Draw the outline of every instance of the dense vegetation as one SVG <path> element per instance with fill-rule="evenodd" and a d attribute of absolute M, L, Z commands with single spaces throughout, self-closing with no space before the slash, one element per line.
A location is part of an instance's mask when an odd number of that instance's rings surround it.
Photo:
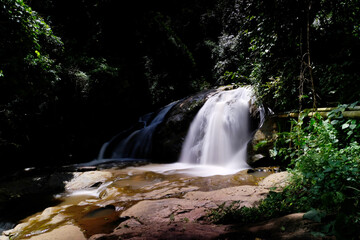
<path fill-rule="evenodd" d="M 0 0 L 0 156 L 4 173 L 10 168 L 38 165 L 58 165 L 91 160 L 96 157 L 102 143 L 119 131 L 125 128 L 139 116 L 156 108 L 200 90 L 223 84 L 253 84 L 259 101 L 276 111 L 299 110 L 310 107 L 333 106 L 357 102 L 360 95 L 360 0 L 264 0 L 260 1 L 238 0 L 127 1 L 107 0 Z M 326 219 L 324 227 L 318 234 L 335 234 L 339 238 L 349 239 L 356 234 L 360 221 L 359 208 L 360 192 L 359 185 L 359 121 L 343 119 L 341 113 L 348 105 L 341 105 L 327 120 L 317 116 L 310 119 L 301 117 L 293 122 L 291 131 L 282 133 L 272 153 L 274 158 L 289 165 L 293 174 L 292 183 L 280 193 L 273 192 L 258 208 L 221 208 L 211 216 L 218 221 L 249 222 L 297 211 L 310 211 L 307 217 L 320 221 Z"/>
<path fill-rule="evenodd" d="M 333 105 L 357 101 L 360 91 L 359 61 L 360 41 L 359 0 L 321 0 L 317 1 L 283 0 L 260 1 L 240 0 L 130 1 L 124 2 L 113 0 L 90 1 L 74 0 L 0 0 L 0 158 L 11 167 L 29 166 L 46 163 L 51 165 L 91 160 L 95 158 L 102 143 L 107 140 L 115 133 L 125 128 L 140 115 L 197 91 L 217 85 L 235 83 L 255 85 L 259 99 L 276 111 L 282 111 L 324 105 Z"/>
<path fill-rule="evenodd" d="M 325 120 L 318 114 L 311 118 L 307 118 L 308 113 L 304 113 L 296 120 L 292 120 L 292 131 L 281 133 L 272 152 L 274 158 L 280 161 L 290 161 L 288 170 L 292 175 L 288 186 L 281 191 L 273 192 L 255 208 L 238 207 L 236 203 L 230 206 L 221 206 L 209 215 L 213 221 L 223 223 L 229 222 L 250 223 L 299 212 L 307 212 L 304 217 L 323 224 L 313 235 L 323 237 L 327 235 L 334 235 L 339 239 L 357 239 L 360 232 L 360 192 L 359 185 L 360 177 L 359 173 L 360 157 L 359 133 L 360 123 L 356 120 L 345 119 L 341 113 L 351 105 L 342 105 L 329 113 L 329 118 Z"/>

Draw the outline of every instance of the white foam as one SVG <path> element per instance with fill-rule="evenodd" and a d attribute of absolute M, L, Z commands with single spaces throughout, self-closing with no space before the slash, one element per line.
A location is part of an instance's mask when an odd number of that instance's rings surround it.
<path fill-rule="evenodd" d="M 190 128 L 184 143 L 179 161 L 183 163 L 187 163 L 205 165 L 215 165 L 227 168 L 242 169 L 249 168 L 247 161 L 247 152 L 246 147 L 251 138 L 251 134 L 249 126 L 250 114 L 250 105 L 253 100 L 253 93 L 251 89 L 245 87 L 229 91 L 221 92 L 215 95 L 208 100 L 200 110 L 191 124 Z"/>
<path fill-rule="evenodd" d="M 177 162 L 179 163 L 165 164 L 151 164 L 139 167 L 133 168 L 128 168 L 132 170 L 150 171 L 166 175 L 176 174 L 180 174 L 192 176 L 206 177 L 210 176 L 219 175 L 229 175 L 234 174 L 238 172 L 248 168 L 232 168 L 213 165 L 207 165 L 197 164 L 185 163 Z"/>

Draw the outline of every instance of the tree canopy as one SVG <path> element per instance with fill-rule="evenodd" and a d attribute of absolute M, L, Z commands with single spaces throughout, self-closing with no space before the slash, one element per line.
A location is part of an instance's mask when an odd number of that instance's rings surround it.
<path fill-rule="evenodd" d="M 24 165 L 40 164 L 49 161 L 61 164 L 77 161 L 87 161 L 95 157 L 102 143 L 142 114 L 202 89 L 224 84 L 251 84 L 255 87 L 258 99 L 276 111 L 284 111 L 316 106 L 329 106 L 357 101 L 360 94 L 360 18 L 360 5 L 358 0 L 339 1 L 335 0 L 290 0 L 253 1 L 247 0 L 217 0 L 131 1 L 125 2 L 113 0 L 91 1 L 73 0 L 0 0 L 0 159 L 21 159 Z"/>

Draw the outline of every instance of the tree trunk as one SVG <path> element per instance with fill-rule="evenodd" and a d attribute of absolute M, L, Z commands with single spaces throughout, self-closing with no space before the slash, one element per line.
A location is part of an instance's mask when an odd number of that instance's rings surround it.
<path fill-rule="evenodd" d="M 311 60 L 310 49 L 310 16 L 311 4 L 311 0 L 309 0 L 308 4 L 307 13 L 307 58 L 308 62 L 307 62 L 309 73 L 309 74 L 311 85 L 313 100 L 313 108 L 315 112 L 316 110 L 316 95 L 314 81 L 313 77 Z"/>

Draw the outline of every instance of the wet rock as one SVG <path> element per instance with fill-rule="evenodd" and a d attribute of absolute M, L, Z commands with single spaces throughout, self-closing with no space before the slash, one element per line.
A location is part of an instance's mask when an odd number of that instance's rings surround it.
<path fill-rule="evenodd" d="M 266 178 L 261 184 L 261 186 L 242 186 L 232 187 L 206 192 L 198 191 L 188 192 L 181 198 L 173 198 L 141 201 L 124 211 L 121 215 L 123 217 L 130 217 L 130 219 L 121 224 L 110 234 L 98 234 L 91 237 L 90 240 L 121 239 L 227 239 L 226 236 L 232 236 L 228 239 L 236 239 L 243 234 L 253 234 L 249 230 L 241 232 L 230 230 L 225 226 L 214 225 L 203 220 L 209 210 L 217 208 L 219 204 L 226 202 L 230 203 L 234 201 L 239 201 L 239 207 L 244 206 L 253 207 L 262 199 L 266 196 L 269 191 L 269 187 L 276 185 L 278 181 L 283 182 L 288 176 L 284 173 L 276 173 L 277 177 Z"/>
<path fill-rule="evenodd" d="M 0 219 L 0 232 L 7 231 L 5 230 L 11 229 L 15 227 L 15 224 L 11 222 L 5 221 L 1 221 Z M 1 240 L 1 236 L 0 239 Z"/>
<path fill-rule="evenodd" d="M 248 164 L 253 167 L 260 167 L 273 166 L 277 164 L 271 160 L 269 150 L 273 148 L 274 141 L 276 140 L 278 131 L 277 126 L 276 120 L 272 116 L 268 116 L 263 124 L 260 128 L 255 131 L 253 138 L 248 145 Z"/>
<path fill-rule="evenodd" d="M 72 225 L 67 225 L 59 227 L 59 228 L 49 232 L 36 236 L 29 238 L 29 240 L 62 240 L 66 239 L 77 240 L 86 240 L 86 239 L 83 233 L 80 228 Z"/>
<path fill-rule="evenodd" d="M 0 213 L 1 219 L 15 223 L 26 217 L 42 210 L 48 206 L 55 205 L 58 201 L 52 197 L 55 194 L 63 191 L 65 186 L 64 182 L 68 180 L 73 176 L 71 173 L 63 172 L 43 172 L 39 171 L 28 172 L 25 176 L 18 177 L 9 179 L 0 183 Z"/>
<path fill-rule="evenodd" d="M 122 217 L 127 219 L 125 220 L 127 221 L 122 222 L 115 230 L 115 231 L 119 229 L 124 228 L 137 227 L 143 225 L 143 223 L 138 220 L 134 218 L 126 217 Z"/>
<path fill-rule="evenodd" d="M 285 172 L 281 172 L 274 174 L 272 174 L 267 177 L 261 181 L 260 181 L 258 185 L 267 189 L 274 188 L 278 191 L 282 190 L 285 186 L 289 184 L 289 179 L 291 176 L 288 172 L 284 171 Z"/>
<path fill-rule="evenodd" d="M 81 172 L 93 171 L 97 170 L 97 167 L 95 166 L 83 166 L 76 168 L 76 171 Z"/>
<path fill-rule="evenodd" d="M 67 217 L 61 213 L 65 207 L 50 207 L 45 209 L 42 213 L 33 217 L 29 218 L 24 222 L 19 224 L 13 229 L 8 230 L 3 232 L 3 236 L 13 239 L 21 239 L 25 236 L 31 236 L 44 233 L 50 229 L 46 226 L 52 225 L 56 225 L 68 222 L 67 221 Z"/>
<path fill-rule="evenodd" d="M 96 209 L 88 213 L 83 217 L 86 218 L 94 218 L 105 217 L 114 213 L 115 211 L 115 206 L 113 205 L 107 205 L 107 206 Z"/>
<path fill-rule="evenodd" d="M 187 193 L 183 198 L 194 201 L 210 201 L 216 204 L 216 205 L 220 204 L 224 202 L 229 202 L 241 200 L 241 205 L 249 207 L 255 206 L 258 202 L 266 196 L 268 192 L 267 190 L 257 186 L 250 186 L 246 185 L 242 186 L 226 188 L 214 191 L 206 192 L 201 192 L 199 191 Z"/>
<path fill-rule="evenodd" d="M 200 191 L 196 184 L 200 181 L 205 181 L 206 177 L 197 179 L 181 178 L 175 181 L 166 180 L 155 174 L 145 174 L 137 173 L 131 179 L 123 179 L 123 184 L 116 185 L 115 183 L 106 189 L 106 193 L 102 198 L 88 199 L 76 203 L 47 208 L 40 214 L 28 219 L 11 230 L 7 231 L 3 237 L 8 240 L 11 235 L 18 235 L 20 240 L 23 234 L 31 234 L 28 236 L 53 236 L 45 234 L 55 233 L 63 237 L 61 230 L 69 229 L 61 227 L 71 224 L 81 227 L 86 238 L 95 239 L 129 239 L 129 236 L 150 239 L 159 237 L 163 239 L 171 239 L 169 236 L 182 238 L 181 232 L 183 228 L 195 230 L 192 232 L 188 232 L 185 239 L 193 239 L 208 231 L 210 232 L 200 239 L 210 239 L 225 232 L 225 228 L 207 223 L 201 224 L 208 211 L 217 207 L 224 202 L 228 204 L 234 201 L 239 201 L 239 206 L 253 206 L 266 196 L 270 188 L 286 182 L 286 173 L 276 173 L 269 176 L 257 186 L 244 185 L 239 186 L 243 173 L 228 176 L 230 187 L 217 188 L 216 190 L 206 187 Z M 96 175 L 104 181 L 108 181 L 110 177 L 123 176 L 123 171 L 117 174 L 113 171 L 104 171 L 97 174 L 89 172 L 75 174 L 75 178 L 69 182 L 78 188 L 91 186 L 99 182 L 99 178 L 91 179 Z M 140 183 L 131 191 L 126 191 L 125 186 L 131 187 L 136 182 Z M 217 183 L 214 178 L 209 184 L 213 185 Z M 144 232 L 155 228 L 157 232 Z M 171 230 L 175 235 L 166 234 Z M 87 184 L 82 185 L 78 183 L 83 181 Z M 221 182 L 228 181 L 221 177 Z M 72 238 L 57 238 L 63 240 Z M 73 231 L 79 231 L 73 227 Z M 157 178 L 162 181 L 155 181 Z"/>
<path fill-rule="evenodd" d="M 203 213 L 199 215 L 195 215 L 190 219 L 193 221 L 199 218 L 205 211 L 205 206 L 206 202 L 199 202 L 195 203 L 191 201 L 187 200 L 174 198 L 169 199 L 149 200 L 142 201 L 122 213 L 121 217 L 129 216 L 138 219 L 142 222 L 148 223 L 153 222 L 164 222 L 169 223 L 174 220 L 178 218 L 179 212 L 181 213 L 194 211 L 198 208 Z"/>
<path fill-rule="evenodd" d="M 161 222 L 153 222 L 153 224 L 149 225 L 144 224 L 140 225 L 130 225 L 117 229 L 111 234 L 100 234 L 92 236 L 89 240 L 98 240 L 121 239 L 125 239 L 138 240 L 142 239 L 153 240 L 161 239 L 166 240 L 171 240 L 175 239 L 180 240 L 200 239 L 204 240 L 217 239 L 217 237 L 226 232 L 226 226 L 222 226 L 211 224 L 205 224 L 193 222 L 181 221 L 183 222 L 175 222 L 171 223 Z"/>
<path fill-rule="evenodd" d="M 271 174 L 274 173 L 278 173 L 280 172 L 280 168 L 278 167 L 261 167 L 257 168 L 254 168 L 246 170 L 247 174 L 260 177 L 266 177 Z"/>
<path fill-rule="evenodd" d="M 105 171 L 90 171 L 86 172 L 77 172 L 73 173 L 73 177 L 74 176 L 71 180 L 66 183 L 65 188 L 68 190 L 78 190 L 87 188 L 91 188 L 93 186 L 100 185 L 111 178 L 112 176 L 111 172 Z"/>
<path fill-rule="evenodd" d="M 206 211 L 210 209 L 215 208 L 220 204 L 225 203 L 230 203 L 234 201 L 240 201 L 239 206 L 253 207 L 259 203 L 259 201 L 265 198 L 271 187 L 278 186 L 282 186 L 286 184 L 287 174 L 283 173 L 273 174 L 266 178 L 257 186 L 241 186 L 225 188 L 209 192 L 195 191 L 189 192 L 184 195 L 182 199 L 174 198 L 154 200 L 146 200 L 140 202 L 123 212 L 121 215 L 123 217 L 127 216 L 136 218 L 144 222 L 150 222 L 154 221 L 159 222 L 167 222 L 186 218 L 190 221 L 195 221 L 201 219 L 206 215 Z"/>

